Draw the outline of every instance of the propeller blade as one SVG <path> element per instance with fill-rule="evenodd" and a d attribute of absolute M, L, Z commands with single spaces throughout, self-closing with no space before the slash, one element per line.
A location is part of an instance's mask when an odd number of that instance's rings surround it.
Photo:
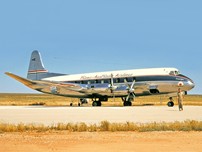
<path fill-rule="evenodd" d="M 129 101 L 130 95 L 129 93 L 127 97 L 126 96 L 126 101 Z"/>
<path fill-rule="evenodd" d="M 131 86 L 131 89 L 134 89 L 134 86 L 136 82 L 136 80 L 134 80 Z"/>
<path fill-rule="evenodd" d="M 113 102 L 115 102 L 115 96 L 114 91 L 116 88 L 116 86 L 114 86 L 113 78 L 113 74 L 111 72 L 111 80 L 110 89 L 112 94 L 113 92 Z"/>
<path fill-rule="evenodd" d="M 111 74 L 111 87 L 115 86 L 114 85 L 113 80 L 113 74 Z"/>
<path fill-rule="evenodd" d="M 124 84 L 125 82 L 126 86 L 128 86 L 129 89 L 130 87 L 130 86 L 127 81 L 128 80 L 124 79 Z"/>
<path fill-rule="evenodd" d="M 113 78 L 113 74 L 111 74 L 111 81 L 109 85 L 109 88 L 111 91 L 112 94 L 113 92 L 117 87 L 118 86 L 114 86 Z"/>
<path fill-rule="evenodd" d="M 128 87 L 128 94 L 126 98 L 126 101 L 129 101 L 129 98 L 132 98 L 130 97 L 135 98 L 134 90 L 134 86 L 136 82 L 135 80 L 133 81 L 131 85 L 130 86 L 126 80 L 124 80 L 124 81 Z"/>

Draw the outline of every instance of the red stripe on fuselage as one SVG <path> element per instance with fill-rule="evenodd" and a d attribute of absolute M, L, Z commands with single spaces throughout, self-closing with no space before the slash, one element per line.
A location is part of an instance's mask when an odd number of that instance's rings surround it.
<path fill-rule="evenodd" d="M 49 71 L 46 70 L 32 70 L 28 71 L 28 73 L 45 73 Z"/>

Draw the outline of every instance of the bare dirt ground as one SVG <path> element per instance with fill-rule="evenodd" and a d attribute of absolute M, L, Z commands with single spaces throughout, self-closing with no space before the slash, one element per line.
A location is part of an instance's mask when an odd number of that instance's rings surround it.
<path fill-rule="evenodd" d="M 34 132 L 12 133 L 0 133 L 0 152 L 48 152 L 67 152 L 65 151 L 74 152 L 104 152 L 131 152 L 135 151 L 140 152 L 163 152 L 161 151 L 170 152 L 202 152 L 202 132 L 142 132 L 144 133 L 138 132 L 74 132 L 61 131 L 57 132 L 50 132 L 40 133 Z"/>

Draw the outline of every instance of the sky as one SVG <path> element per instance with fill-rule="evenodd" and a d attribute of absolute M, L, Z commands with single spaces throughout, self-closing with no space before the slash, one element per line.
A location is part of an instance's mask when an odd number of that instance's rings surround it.
<path fill-rule="evenodd" d="M 171 0 L 167 1 L 161 0 L 82 0 L 32 0 L 34 1 L 20 0 L 16 1 L 12 0 L 5 1 L 0 1 L 0 50 L 1 54 L 0 69 L 0 93 L 34 93 L 36 92 L 5 75 L 4 72 L 11 72 L 26 78 L 31 53 L 34 49 L 40 51 L 45 66 L 49 71 L 70 74 L 94 72 L 117 70 L 123 70 L 144 68 L 165 67 L 174 67 L 179 69 L 181 73 L 191 78 L 195 82 L 196 86 L 189 94 L 202 94 L 202 16 L 202 0 Z"/>

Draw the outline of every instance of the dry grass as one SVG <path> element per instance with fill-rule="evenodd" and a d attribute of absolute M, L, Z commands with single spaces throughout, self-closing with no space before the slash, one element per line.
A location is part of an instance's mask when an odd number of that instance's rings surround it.
<path fill-rule="evenodd" d="M 139 132 L 158 131 L 202 131 L 202 121 L 201 121 L 188 120 L 183 122 L 179 122 L 165 123 L 166 122 L 158 123 L 154 122 L 154 123 L 141 124 L 137 124 L 132 122 L 120 123 L 111 123 L 107 121 L 103 121 L 98 124 L 92 124 L 88 125 L 84 123 L 69 123 L 65 124 L 61 123 L 54 125 L 50 126 L 31 124 L 25 124 L 21 123 L 16 125 L 14 124 L 4 123 L 0 123 L 0 131 L 1 133 L 6 132 L 18 132 L 35 131 L 39 132 L 54 131 L 60 131 L 81 132 L 97 132 L 108 131 L 112 132 L 123 131 L 135 131 Z"/>
<path fill-rule="evenodd" d="M 75 99 L 73 99 L 62 97 L 52 95 L 44 94 L 18 94 L 12 93 L 14 94 L 8 93 L 4 93 L 0 94 L 0 105 L 22 105 L 41 105 L 56 106 L 65 105 L 69 105 L 69 103 L 73 101 L 75 102 Z M 78 100 L 77 101 L 78 103 Z"/>
<path fill-rule="evenodd" d="M 69 106 L 72 101 L 75 106 L 78 104 L 79 100 L 79 99 L 74 98 L 70 98 L 57 96 L 45 94 L 11 94 L 1 93 L 0 96 L 0 105 L 38 105 L 57 106 Z M 150 96 L 146 97 L 139 97 L 135 98 L 135 102 L 133 102 L 134 107 L 135 106 L 150 105 L 166 105 L 168 101 L 168 97 L 160 96 Z M 202 106 L 202 95 L 186 95 L 188 96 L 184 96 L 184 105 L 198 105 Z M 102 105 L 105 106 L 122 106 L 123 104 L 121 99 L 119 98 L 115 98 L 117 99 L 109 99 L 109 102 L 102 102 Z M 177 104 L 177 99 L 174 97 L 175 104 Z M 91 100 L 87 105 L 91 106 Z"/>

